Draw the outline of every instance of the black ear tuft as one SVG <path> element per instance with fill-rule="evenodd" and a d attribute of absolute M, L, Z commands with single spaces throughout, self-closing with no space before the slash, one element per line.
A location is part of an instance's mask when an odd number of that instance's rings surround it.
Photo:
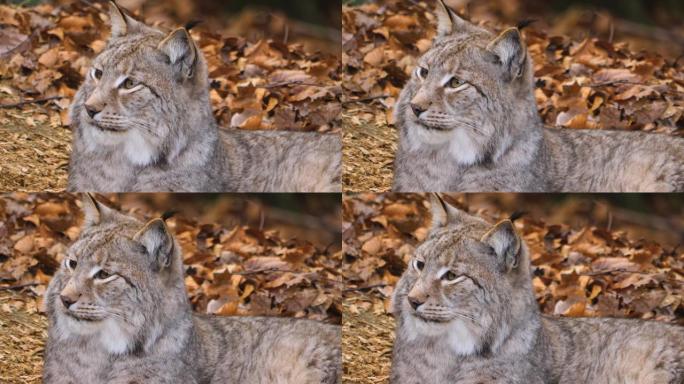
<path fill-rule="evenodd" d="M 520 31 L 534 23 L 538 21 L 539 20 L 533 19 L 526 19 L 519 21 L 516 27 Z"/>
<path fill-rule="evenodd" d="M 179 211 L 173 210 L 168 210 L 163 213 L 161 217 L 162 220 L 165 221 L 171 218 L 176 215 Z"/>
<path fill-rule="evenodd" d="M 466 222 L 471 221 L 472 217 L 466 212 L 459 209 L 444 201 L 441 195 L 437 193 L 430 193 L 432 220 L 432 230 L 452 224 L 460 224 Z"/>
<path fill-rule="evenodd" d="M 437 17 L 437 37 L 444 37 L 456 33 L 467 33 L 473 29 L 471 23 L 463 19 L 455 12 L 449 8 L 443 0 L 440 0 L 435 12 Z"/>
<path fill-rule="evenodd" d="M 194 20 L 185 24 L 185 29 L 189 31 L 193 28 L 203 22 L 200 20 Z"/>
<path fill-rule="evenodd" d="M 528 213 L 529 212 L 516 210 L 509 216 L 509 220 L 512 222 L 514 222 L 522 217 Z"/>
<path fill-rule="evenodd" d="M 104 221 L 107 217 L 112 215 L 113 210 L 97 200 L 93 194 L 89 193 L 84 193 L 82 196 L 82 204 L 84 216 L 84 223 L 85 227 L 97 225 Z"/>

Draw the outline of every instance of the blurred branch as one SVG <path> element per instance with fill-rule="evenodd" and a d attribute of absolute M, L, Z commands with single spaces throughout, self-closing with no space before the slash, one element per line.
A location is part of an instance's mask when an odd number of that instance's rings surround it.
<path fill-rule="evenodd" d="M 23 106 L 28 104 L 37 103 L 41 103 L 64 98 L 63 96 L 49 96 L 51 97 L 39 98 L 40 99 L 25 100 L 20 102 L 7 104 L 0 104 L 0 108 L 14 108 Z"/>
<path fill-rule="evenodd" d="M 671 31 L 660 27 L 642 24 L 626 20 L 620 20 L 617 24 L 616 28 L 618 32 L 627 35 L 631 35 L 659 41 L 668 42 L 679 44 L 680 47 L 684 47 L 684 37 Z"/>

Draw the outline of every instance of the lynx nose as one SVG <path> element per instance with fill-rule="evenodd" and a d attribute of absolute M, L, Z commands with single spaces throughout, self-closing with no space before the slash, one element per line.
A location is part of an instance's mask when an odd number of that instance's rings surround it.
<path fill-rule="evenodd" d="M 60 295 L 60 298 L 62 302 L 67 309 L 74 303 L 78 300 L 65 295 Z"/>
<path fill-rule="evenodd" d="M 97 113 L 101 112 L 102 108 L 98 109 L 97 107 L 91 105 L 85 104 L 85 108 L 87 113 L 90 117 L 90 118 L 94 118 Z"/>
<path fill-rule="evenodd" d="M 412 103 L 411 102 L 410 106 L 412 110 L 416 117 L 419 117 L 421 113 L 425 112 L 426 109 L 422 108 L 416 104 Z"/>
<path fill-rule="evenodd" d="M 420 305 L 424 304 L 424 301 L 422 301 L 416 298 L 408 296 L 410 297 L 406 298 L 408 299 L 409 303 L 414 310 L 417 310 Z"/>

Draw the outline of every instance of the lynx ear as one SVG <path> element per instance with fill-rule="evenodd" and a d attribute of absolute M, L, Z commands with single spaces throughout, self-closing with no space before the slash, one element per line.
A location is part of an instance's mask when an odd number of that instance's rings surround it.
<path fill-rule="evenodd" d="M 504 220 L 497 224 L 482 237 L 481 241 L 486 244 L 492 247 L 503 267 L 507 271 L 517 268 L 519 263 L 521 247 L 521 241 L 511 220 Z"/>
<path fill-rule="evenodd" d="M 151 257 L 154 268 L 162 269 L 169 266 L 171 263 L 174 244 L 172 236 L 169 232 L 165 222 L 159 218 L 150 221 L 134 236 L 134 240 L 140 242 L 144 247 L 148 255 Z"/>
<path fill-rule="evenodd" d="M 468 218 L 468 214 L 452 206 L 444 201 L 440 195 L 436 193 L 432 193 L 430 198 L 431 202 L 432 218 L 432 229 L 443 227 L 449 224 L 453 224 L 463 222 Z"/>
<path fill-rule="evenodd" d="M 499 64 L 503 67 L 505 80 L 510 81 L 522 77 L 527 57 L 526 48 L 523 43 L 519 30 L 516 28 L 509 28 L 503 32 L 487 46 L 487 50 L 497 56 Z"/>
<path fill-rule="evenodd" d="M 89 193 L 85 193 L 82 198 L 82 202 L 84 215 L 84 226 L 93 226 L 99 224 L 104 220 L 106 216 L 112 213 L 114 211 L 112 209 L 103 204 L 99 203 L 93 195 Z"/>
<path fill-rule="evenodd" d="M 114 38 L 119 37 L 139 31 L 142 24 L 129 16 L 112 0 L 109 4 L 111 8 L 109 12 L 111 25 L 111 37 Z"/>
<path fill-rule="evenodd" d="M 444 0 L 439 0 L 439 3 L 437 7 L 436 12 L 438 22 L 437 29 L 437 37 L 443 37 L 456 32 L 464 32 L 469 28 L 469 23 L 460 17 L 445 4 Z"/>
<path fill-rule="evenodd" d="M 175 68 L 176 72 L 184 78 L 190 78 L 194 75 L 197 58 L 197 49 L 194 42 L 188 32 L 185 28 L 179 28 L 172 32 L 163 40 L 158 44 L 158 49 L 168 56 L 170 64 Z"/>

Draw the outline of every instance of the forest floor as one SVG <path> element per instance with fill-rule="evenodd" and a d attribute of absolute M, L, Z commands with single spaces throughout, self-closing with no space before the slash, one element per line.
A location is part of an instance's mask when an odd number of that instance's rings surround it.
<path fill-rule="evenodd" d="M 68 158 L 71 142 L 71 132 L 67 127 L 63 127 L 59 121 L 48 117 L 51 115 L 58 118 L 58 115 L 47 113 L 44 107 L 37 105 L 25 105 L 20 107 L 8 108 L 0 108 L 0 135 L 4 138 L 0 142 L 0 190 L 7 191 L 58 191 L 66 189 L 67 180 Z M 0 103 L 5 104 L 11 103 L 0 98 Z"/>
<path fill-rule="evenodd" d="M 388 382 L 391 363 L 392 348 L 394 337 L 394 318 L 383 309 L 379 307 L 382 303 L 371 296 L 359 294 L 347 298 L 344 302 L 343 335 L 342 339 L 344 374 L 343 384 L 375 384 Z"/>
<path fill-rule="evenodd" d="M 368 118 L 368 114 L 361 113 L 357 110 L 346 110 L 342 115 L 343 139 L 343 183 L 345 192 L 380 192 L 390 190 L 392 184 L 394 155 L 397 148 L 397 133 L 394 127 Z"/>
<path fill-rule="evenodd" d="M 47 318 L 34 310 L 29 309 L 34 303 L 34 298 L 29 294 L 11 291 L 0 291 L 0 362 L 0 382 L 18 384 L 37 384 L 41 382 L 43 351 L 44 345 L 47 335 Z"/>

